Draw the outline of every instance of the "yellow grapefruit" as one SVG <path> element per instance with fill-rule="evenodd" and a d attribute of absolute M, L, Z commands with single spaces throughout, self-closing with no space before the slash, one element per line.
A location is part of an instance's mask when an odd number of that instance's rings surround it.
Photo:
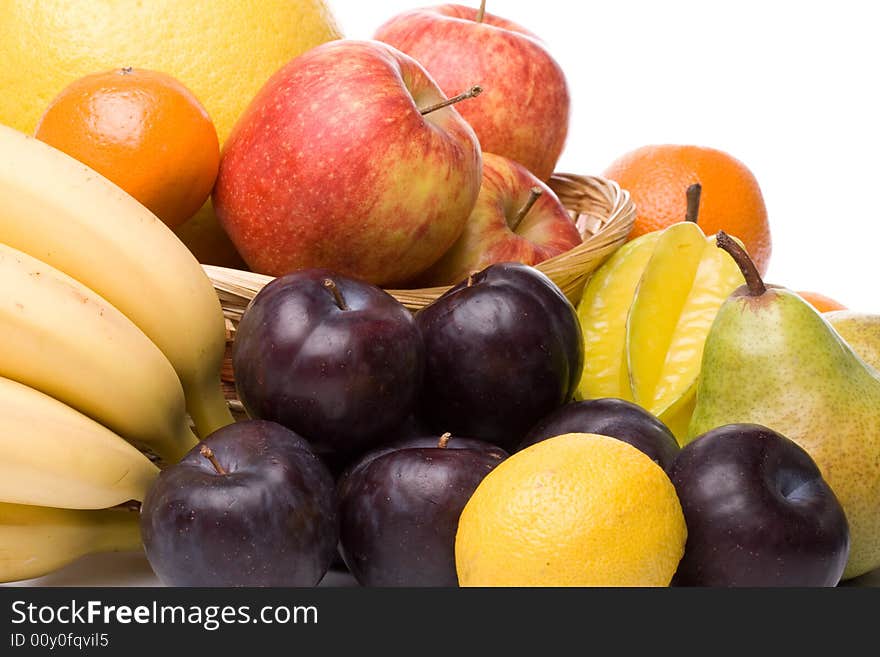
<path fill-rule="evenodd" d="M 51 100 L 71 82 L 87 74 L 128 66 L 163 71 L 178 79 L 191 90 L 205 106 L 216 127 L 222 144 L 237 118 L 266 80 L 287 61 L 320 43 L 340 37 L 340 32 L 324 0 L 152 0 L 148 2 L 125 0 L 6 0 L 0 4 L 0 90 L 0 122 L 31 134 Z"/>

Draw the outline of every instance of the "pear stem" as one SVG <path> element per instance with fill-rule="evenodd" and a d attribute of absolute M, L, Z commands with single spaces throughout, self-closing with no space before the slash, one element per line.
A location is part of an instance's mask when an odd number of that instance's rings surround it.
<path fill-rule="evenodd" d="M 323 280 L 323 286 L 329 290 L 332 294 L 335 302 L 339 309 L 343 311 L 350 310 L 341 292 L 333 279 L 328 278 Z"/>
<path fill-rule="evenodd" d="M 221 465 L 214 454 L 212 449 L 203 443 L 200 449 L 200 455 L 209 460 L 219 475 L 227 475 L 227 472 Z"/>
<path fill-rule="evenodd" d="M 535 186 L 530 189 L 530 193 L 529 197 L 512 221 L 510 225 L 510 229 L 515 232 L 520 224 L 543 193 L 542 188 Z"/>
<path fill-rule="evenodd" d="M 477 96 L 483 91 L 482 87 L 478 85 L 475 85 L 466 91 L 456 96 L 419 110 L 420 114 L 423 116 L 440 109 Z"/>
<path fill-rule="evenodd" d="M 686 193 L 687 199 L 687 208 L 685 221 L 697 224 L 698 220 L 700 206 L 702 186 L 698 183 L 697 183 L 689 186 Z"/>
<path fill-rule="evenodd" d="M 437 447 L 443 449 L 447 448 L 448 443 L 451 437 L 452 437 L 451 433 L 447 432 L 440 436 Z"/>
<path fill-rule="evenodd" d="M 484 19 L 486 6 L 486 0 L 482 0 L 476 17 L 476 22 L 482 23 Z"/>
<path fill-rule="evenodd" d="M 716 238 L 716 246 L 727 252 L 734 260 L 740 269 L 746 281 L 751 296 L 760 296 L 766 293 L 767 289 L 756 267 L 746 251 L 739 244 L 723 231 L 718 231 Z"/>

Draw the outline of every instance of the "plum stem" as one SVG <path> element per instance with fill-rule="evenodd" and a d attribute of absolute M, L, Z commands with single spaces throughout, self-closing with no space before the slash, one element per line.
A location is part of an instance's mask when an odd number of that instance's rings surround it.
<path fill-rule="evenodd" d="M 536 201 L 540 198 L 543 193 L 542 187 L 535 186 L 530 189 L 529 196 L 524 205 L 520 209 L 513 219 L 510 225 L 510 229 L 515 232 L 516 230 L 532 208 Z"/>
<path fill-rule="evenodd" d="M 718 231 L 716 238 L 716 246 L 727 252 L 734 260 L 741 271 L 746 281 L 751 296 L 760 296 L 766 293 L 767 289 L 755 265 L 746 251 L 733 239 L 723 231 Z"/>
<path fill-rule="evenodd" d="M 687 198 L 687 207 L 685 221 L 697 224 L 698 220 L 701 198 L 701 193 L 702 189 L 701 184 L 697 183 L 688 187 L 686 194 Z"/>
<path fill-rule="evenodd" d="M 457 103 L 467 99 L 473 98 L 481 94 L 483 90 L 481 86 L 475 85 L 466 91 L 453 97 L 421 109 L 419 111 L 421 115 L 426 115 L 432 112 Z"/>
<path fill-rule="evenodd" d="M 228 475 L 227 471 L 223 468 L 217 459 L 211 448 L 204 444 L 200 447 L 200 455 L 209 460 L 219 475 Z"/>
<path fill-rule="evenodd" d="M 476 16 L 476 22 L 482 23 L 484 19 L 486 6 L 486 0 L 482 0 Z"/>
<path fill-rule="evenodd" d="M 329 278 L 325 278 L 322 285 L 332 293 L 335 302 L 339 309 L 343 311 L 349 310 L 349 307 L 346 302 L 344 297 L 335 282 Z"/>
<path fill-rule="evenodd" d="M 449 441 L 452 436 L 448 431 L 440 436 L 438 443 L 438 448 L 443 448 L 443 449 L 447 448 Z"/>

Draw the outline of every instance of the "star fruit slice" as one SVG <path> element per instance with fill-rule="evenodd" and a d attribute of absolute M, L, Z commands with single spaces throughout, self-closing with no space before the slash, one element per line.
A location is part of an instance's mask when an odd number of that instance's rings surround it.
<path fill-rule="evenodd" d="M 586 358 L 581 380 L 576 395 L 580 399 L 612 397 L 633 401 L 626 362 L 625 341 L 627 315 L 644 269 L 651 257 L 661 232 L 652 232 L 641 236 L 621 246 L 591 277 L 582 295 L 577 310 L 584 338 Z"/>
<path fill-rule="evenodd" d="M 625 351 L 633 400 L 661 419 L 680 440 L 684 437 L 695 402 L 696 385 L 700 370 L 705 339 L 721 305 L 734 290 L 745 282 L 739 268 L 716 246 L 714 237 L 707 238 L 696 223 L 683 222 L 671 226 L 662 232 L 640 279 L 626 320 Z"/>

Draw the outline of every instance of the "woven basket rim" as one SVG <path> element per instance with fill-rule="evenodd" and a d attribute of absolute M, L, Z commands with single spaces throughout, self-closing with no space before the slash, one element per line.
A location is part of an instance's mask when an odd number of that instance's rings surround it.
<path fill-rule="evenodd" d="M 585 238 L 581 244 L 564 253 L 537 264 L 536 268 L 556 283 L 573 303 L 577 301 L 590 274 L 626 241 L 635 218 L 635 209 L 630 193 L 612 180 L 599 176 L 568 173 L 554 173 L 547 184 L 563 203 L 573 220 L 580 220 L 584 226 Z M 237 321 L 247 304 L 265 284 L 275 277 L 253 272 L 206 264 L 203 268 L 217 291 L 227 318 Z M 389 293 L 412 310 L 418 310 L 443 294 L 451 285 L 430 288 L 386 289 Z"/>

